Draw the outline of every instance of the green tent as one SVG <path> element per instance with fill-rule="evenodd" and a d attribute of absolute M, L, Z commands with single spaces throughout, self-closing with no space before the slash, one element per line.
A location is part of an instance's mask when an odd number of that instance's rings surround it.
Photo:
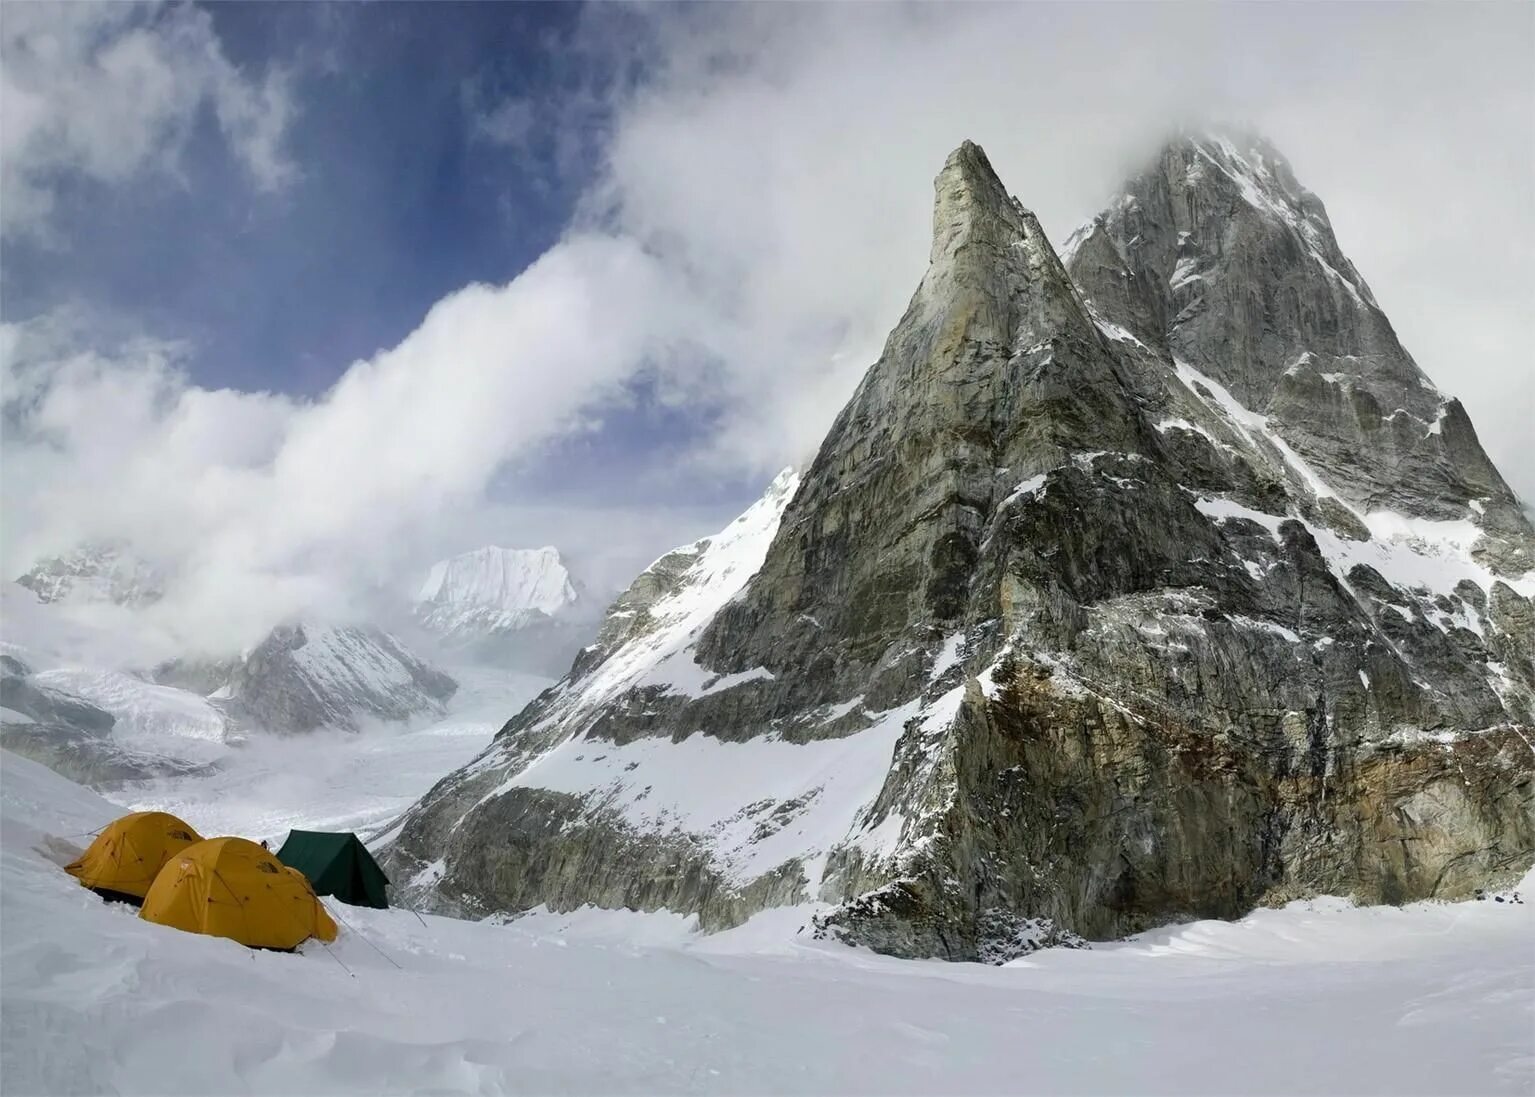
<path fill-rule="evenodd" d="M 347 832 L 335 833 L 292 830 L 276 856 L 279 861 L 300 871 L 308 878 L 318 895 L 329 895 L 351 905 L 384 908 L 388 906 L 385 890 L 389 880 L 354 833 Z"/>

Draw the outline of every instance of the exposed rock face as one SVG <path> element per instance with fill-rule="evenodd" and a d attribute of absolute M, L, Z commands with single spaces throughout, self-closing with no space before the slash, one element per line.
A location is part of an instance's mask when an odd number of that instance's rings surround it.
<path fill-rule="evenodd" d="M 80 547 L 62 555 L 41 560 L 15 581 L 31 590 L 41 602 L 48 603 L 68 598 L 92 601 L 104 601 L 127 606 L 142 606 L 158 600 L 162 594 L 162 578 L 153 567 L 133 557 L 123 546 L 114 544 L 93 544 Z"/>
<path fill-rule="evenodd" d="M 478 912 L 591 903 L 699 912 L 705 925 L 728 925 L 767 905 L 814 899 L 833 904 L 819 928 L 893 954 L 1000 959 L 1037 945 L 1111 936 L 1184 915 L 1234 916 L 1259 903 L 1322 890 L 1376 902 L 1464 894 L 1535 859 L 1535 536 L 1459 410 L 1421 376 L 1333 239 L 1323 211 L 1272 150 L 1218 138 L 1175 141 L 1121 202 L 1073 240 L 1069 276 L 1030 213 L 1008 196 L 978 147 L 962 145 L 938 177 L 931 264 L 908 309 L 796 488 L 786 480 L 721 537 L 666 557 L 639 579 L 569 676 L 512 720 L 481 759 L 443 781 L 402 819 L 389 858 L 407 893 L 445 909 Z"/>
<path fill-rule="evenodd" d="M 489 546 L 438 562 L 428 571 L 412 611 L 418 624 L 447 648 L 478 662 L 559 676 L 598 624 L 556 548 L 512 549 Z"/>
<path fill-rule="evenodd" d="M 1470 522 L 1494 535 L 1474 551 L 1516 574 L 1535 567 L 1529 547 L 1529 527 L 1509 488 L 1484 454 L 1461 404 L 1437 390 L 1409 356 L 1362 278 L 1340 251 L 1321 201 L 1297 183 L 1286 161 L 1260 137 L 1220 137 L 1172 142 L 1152 167 L 1131 181 L 1121 199 L 1067 242 L 1072 277 L 1101 317 L 1156 350 L 1219 382 L 1245 407 L 1268 418 L 1270 427 L 1347 503 L 1362 512 L 1399 511 L 1421 519 Z"/>
<path fill-rule="evenodd" d="M 235 666 L 226 684 L 210 696 L 242 725 L 258 730 L 296 734 L 326 727 L 356 730 L 366 720 L 400 721 L 423 715 L 441 715 L 443 704 L 458 689 L 455 680 L 420 660 L 393 636 L 373 627 L 320 627 L 293 625 L 276 628 Z M 182 667 L 177 672 L 183 677 L 192 672 Z"/>

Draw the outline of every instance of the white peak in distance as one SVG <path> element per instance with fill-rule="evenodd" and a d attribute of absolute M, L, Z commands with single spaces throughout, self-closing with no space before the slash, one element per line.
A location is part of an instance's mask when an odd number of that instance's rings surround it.
<path fill-rule="evenodd" d="M 556 548 L 516 549 L 487 546 L 436 563 L 430 570 L 417 597 L 418 612 L 440 626 L 451 624 L 446 618 L 468 613 L 480 627 L 514 628 L 540 616 L 553 617 L 580 601 L 580 595 Z"/>

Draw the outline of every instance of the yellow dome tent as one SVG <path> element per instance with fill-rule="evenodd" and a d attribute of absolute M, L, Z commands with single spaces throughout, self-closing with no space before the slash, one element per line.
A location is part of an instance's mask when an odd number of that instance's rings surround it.
<path fill-rule="evenodd" d="M 261 846 L 239 837 L 220 837 L 190 846 L 166 865 L 145 896 L 140 918 L 191 932 L 227 937 L 251 947 L 291 950 L 313 935 L 324 941 L 334 941 L 338 930 L 303 874 L 290 871 Z"/>
<path fill-rule="evenodd" d="M 65 867 L 65 871 L 79 879 L 82 884 L 109 899 L 140 903 L 165 863 L 202 839 L 190 826 L 175 816 L 162 812 L 141 812 L 127 815 L 113 822 L 101 831 L 83 855 Z"/>

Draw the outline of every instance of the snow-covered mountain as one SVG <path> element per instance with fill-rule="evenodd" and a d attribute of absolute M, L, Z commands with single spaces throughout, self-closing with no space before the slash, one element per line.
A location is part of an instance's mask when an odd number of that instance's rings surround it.
<path fill-rule="evenodd" d="M 157 600 L 163 593 L 162 578 L 152 566 L 135 557 L 126 546 L 113 543 L 100 543 L 82 546 L 57 556 L 42 559 L 15 581 L 34 593 L 40 602 L 49 603 L 64 600 L 97 601 L 126 606 L 141 606 Z"/>
<path fill-rule="evenodd" d="M 282 734 L 301 733 L 323 728 L 356 729 L 368 721 L 402 721 L 427 716 L 439 716 L 458 686 L 454 679 L 415 656 L 399 639 L 373 626 L 306 626 L 301 624 L 280 627 L 235 663 L 225 683 L 209 696 L 242 726 Z M 184 666 L 175 673 L 186 674 Z"/>
<path fill-rule="evenodd" d="M 554 676 L 565 673 L 577 651 L 590 640 L 598 621 L 599 608 L 583 595 L 582 586 L 572 577 L 556 548 L 514 549 L 488 546 L 438 562 L 431 568 L 421 586 L 412 611 L 417 625 L 456 658 Z"/>
<path fill-rule="evenodd" d="M 130 781 L 203 772 L 213 757 L 204 747 L 224 740 L 225 720 L 206 700 L 180 690 L 158 686 L 118 671 L 59 668 L 40 671 L 13 655 L 0 655 L 0 746 L 44 764 L 71 779 L 98 788 L 113 788 Z"/>
<path fill-rule="evenodd" d="M 352 730 L 377 722 L 417 721 L 442 715 L 457 686 L 454 680 L 410 651 L 399 639 L 373 626 L 283 626 L 248 651 L 221 658 L 163 658 L 175 636 L 151 629 L 140 611 L 151 601 L 148 584 L 119 582 L 125 577 L 146 577 L 124 547 L 105 552 L 81 551 L 28 572 L 37 585 L 0 584 L 4 636 L 0 648 L 0 744 L 79 781 L 104 789 L 150 778 L 204 773 L 227 758 L 226 746 L 251 734 L 308 732 L 326 728 Z"/>
<path fill-rule="evenodd" d="M 666 556 L 638 578 L 566 679 L 515 716 L 484 755 L 441 782 L 397 825 L 391 874 L 427 904 L 470 913 L 595 905 L 696 912 L 705 927 L 732 926 L 767 906 L 825 902 L 817 929 L 894 954 L 997 960 L 1049 943 L 1115 936 L 1191 915 L 1224 917 L 1320 890 L 1376 903 L 1461 895 L 1524 872 L 1535 852 L 1535 535 L 1459 407 L 1419 371 L 1335 240 L 1323 209 L 1266 142 L 1221 136 L 1174 139 L 1061 258 L 975 145 L 958 148 L 937 178 L 931 262 L 907 310 L 797 485 L 786 477 L 722 535 Z"/>
<path fill-rule="evenodd" d="M 416 598 L 416 613 L 425 626 L 446 636 L 482 636 L 499 630 L 520 628 L 542 618 L 552 618 L 573 608 L 581 599 L 557 548 L 515 549 L 486 546 L 436 563 L 429 571 Z"/>

